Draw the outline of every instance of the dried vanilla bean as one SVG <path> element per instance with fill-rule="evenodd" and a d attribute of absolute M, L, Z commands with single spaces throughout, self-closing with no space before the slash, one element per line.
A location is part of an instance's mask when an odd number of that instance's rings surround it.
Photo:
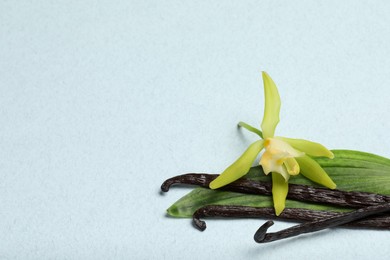
<path fill-rule="evenodd" d="M 299 235 L 301 234 L 314 232 L 333 227 L 342 225 L 347 223 L 365 218 L 374 215 L 390 212 L 390 203 L 385 203 L 377 205 L 365 207 L 354 211 L 349 213 L 344 213 L 338 216 L 331 217 L 304 223 L 299 225 L 294 226 L 274 233 L 267 233 L 268 228 L 273 225 L 273 221 L 268 221 L 260 227 L 254 236 L 254 240 L 258 243 L 263 243 L 270 242 Z"/>
<path fill-rule="evenodd" d="M 164 192 L 168 192 L 170 187 L 173 185 L 178 184 L 182 184 L 195 185 L 208 188 L 210 182 L 214 180 L 218 175 L 217 174 L 197 173 L 190 173 L 186 174 L 175 176 L 164 181 L 162 185 L 161 186 L 161 190 Z"/>
<path fill-rule="evenodd" d="M 199 218 L 208 217 L 237 218 L 266 218 L 281 219 L 301 221 L 317 221 L 326 218 L 334 217 L 344 215 L 342 213 L 327 211 L 319 211 L 306 209 L 290 208 L 285 208 L 280 216 L 276 216 L 273 208 L 264 208 L 244 206 L 220 205 L 210 205 L 203 207 L 194 212 L 193 217 L 193 223 L 199 230 L 204 231 L 206 228 L 206 223 Z M 379 216 L 374 216 L 344 224 L 343 226 L 357 227 L 362 228 L 377 228 L 390 230 L 390 215 L 381 215 Z"/>
<path fill-rule="evenodd" d="M 358 208 L 390 202 L 390 196 L 383 195 L 364 192 L 349 192 L 338 190 L 332 190 L 325 188 L 318 188 L 305 185 L 289 184 L 289 190 L 287 198 L 301 201 L 323 203 L 345 207 Z M 240 179 L 218 190 L 220 190 L 244 193 L 249 194 L 268 195 L 272 195 L 272 190 L 271 183 L 267 182 L 262 182 L 246 179 Z M 162 191 L 167 192 L 172 185 L 177 184 L 186 184 L 195 185 L 208 188 L 210 182 L 215 179 L 218 175 L 210 174 L 199 174 L 191 173 L 174 177 L 167 180 L 162 184 L 161 189 Z"/>

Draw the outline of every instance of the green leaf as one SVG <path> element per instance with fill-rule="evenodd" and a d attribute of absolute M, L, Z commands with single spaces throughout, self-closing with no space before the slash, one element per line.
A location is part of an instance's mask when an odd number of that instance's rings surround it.
<path fill-rule="evenodd" d="M 326 158 L 314 158 L 325 170 L 332 179 L 337 185 L 337 189 L 347 191 L 357 191 L 368 192 L 386 195 L 390 195 L 390 160 L 376 155 L 357 151 L 341 150 L 333 150 L 335 158 L 331 160 Z M 192 217 L 192 214 L 199 208 L 208 205 L 237 205 L 259 207 L 273 207 L 272 196 L 252 195 L 200 188 L 196 188 L 173 204 L 167 211 L 170 216 L 177 217 Z M 338 211 L 346 211 L 346 209 L 325 205 L 288 200 L 286 200 L 286 208 L 301 208 L 317 210 Z M 256 166 L 251 168 L 249 172 L 245 177 L 251 179 L 262 181 L 271 181 L 271 176 L 265 176 L 260 166 Z M 302 184 L 319 187 L 319 185 L 299 175 L 291 177 L 289 183 Z"/>
<path fill-rule="evenodd" d="M 202 188 L 195 188 L 195 189 L 174 203 L 167 211 L 168 214 L 173 217 L 190 218 L 197 209 L 209 205 L 235 205 L 257 207 L 273 207 L 272 196 L 256 195 L 252 195 L 232 192 L 213 190 Z M 348 210 L 337 207 L 303 202 L 290 200 L 286 200 L 286 208 L 301 208 L 317 210 L 346 211 Z"/>

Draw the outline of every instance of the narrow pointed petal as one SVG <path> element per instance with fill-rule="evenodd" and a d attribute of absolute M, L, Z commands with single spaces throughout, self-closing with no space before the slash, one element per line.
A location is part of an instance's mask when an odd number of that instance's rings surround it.
<path fill-rule="evenodd" d="M 315 182 L 331 189 L 335 189 L 336 185 L 331 179 L 322 167 L 315 161 L 311 158 L 309 156 L 305 155 L 306 156 L 296 158 L 296 159 L 299 164 L 301 169 L 300 173 L 309 179 Z"/>
<path fill-rule="evenodd" d="M 209 184 L 210 189 L 216 189 L 226 185 L 238 179 L 247 174 L 249 170 L 257 156 L 263 148 L 264 140 L 260 140 L 251 144 L 247 150 L 231 165 L 219 176 L 213 181 Z"/>
<path fill-rule="evenodd" d="M 245 122 L 240 121 L 238 124 L 239 127 L 243 127 L 249 131 L 254 133 L 258 135 L 261 138 L 263 138 L 263 136 L 262 132 L 258 129 L 250 125 L 245 123 Z"/>
<path fill-rule="evenodd" d="M 264 86 L 265 104 L 263 120 L 261 126 L 263 133 L 264 139 L 269 138 L 274 136 L 275 129 L 280 120 L 279 116 L 281 104 L 280 97 L 276 86 L 274 82 L 270 76 L 266 72 L 262 72 Z"/>
<path fill-rule="evenodd" d="M 285 203 L 288 192 L 288 182 L 286 182 L 283 176 L 282 176 L 278 173 L 273 172 L 272 175 L 272 190 L 275 213 L 278 217 L 281 214 L 285 207 Z"/>
<path fill-rule="evenodd" d="M 331 159 L 335 158 L 334 157 L 333 153 L 321 144 L 302 139 L 295 139 L 282 137 L 278 137 L 278 139 L 282 140 L 288 143 L 293 147 L 296 149 L 301 151 L 311 156 L 320 157 L 327 157 Z"/>
<path fill-rule="evenodd" d="M 298 175 L 300 171 L 300 168 L 298 163 L 295 158 L 287 158 L 284 162 L 284 164 L 287 170 L 288 174 L 293 175 Z"/>

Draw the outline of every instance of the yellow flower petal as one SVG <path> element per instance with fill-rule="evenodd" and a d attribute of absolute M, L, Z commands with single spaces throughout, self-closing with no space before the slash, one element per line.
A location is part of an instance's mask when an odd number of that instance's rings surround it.
<path fill-rule="evenodd" d="M 298 175 L 300 171 L 300 168 L 298 163 L 295 158 L 287 158 L 284 162 L 284 164 L 287 170 L 288 174 L 293 175 Z"/>
<path fill-rule="evenodd" d="M 309 156 L 305 155 L 306 156 L 296 158 L 296 159 L 299 164 L 301 169 L 300 173 L 309 179 L 313 181 L 331 189 L 335 189 L 336 185 L 331 179 L 322 167 L 315 161 L 311 158 Z"/>
<path fill-rule="evenodd" d="M 322 156 L 327 157 L 331 159 L 335 158 L 334 157 L 333 153 L 327 149 L 327 148 L 322 145 L 318 143 L 302 139 L 296 139 L 281 137 L 277 137 L 277 139 L 279 139 L 290 144 L 292 147 L 305 153 L 312 156 Z"/>
<path fill-rule="evenodd" d="M 263 148 L 264 140 L 260 140 L 251 144 L 247 150 L 231 165 L 220 175 L 213 181 L 209 184 L 210 189 L 216 189 L 226 185 L 238 179 L 247 174 L 249 170 L 257 156 Z"/>
<path fill-rule="evenodd" d="M 263 120 L 261 126 L 263 133 L 264 139 L 274 136 L 275 129 L 280 120 L 279 115 L 281 104 L 280 97 L 277 88 L 275 84 L 271 78 L 266 72 L 262 72 L 264 86 L 265 104 Z"/>
<path fill-rule="evenodd" d="M 273 198 L 275 213 L 278 217 L 281 214 L 285 207 L 285 203 L 288 192 L 288 182 L 286 182 L 284 178 L 278 173 L 273 172 L 272 175 L 272 190 Z"/>

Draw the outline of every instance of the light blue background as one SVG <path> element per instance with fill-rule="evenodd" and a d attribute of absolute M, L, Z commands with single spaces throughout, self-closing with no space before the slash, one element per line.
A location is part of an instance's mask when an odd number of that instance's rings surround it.
<path fill-rule="evenodd" d="M 390 98 L 390 3 L 386 1 L 23 1 L 1 1 L 0 8 L 0 259 L 202 259 L 336 259 L 384 259 L 390 255 L 390 232 L 336 229 L 260 246 L 251 237 L 264 220 L 208 220 L 208 230 L 202 233 L 192 228 L 190 219 L 172 219 L 165 216 L 165 209 L 191 189 L 177 188 L 164 195 L 159 194 L 160 183 L 171 176 L 187 172 L 205 172 L 218 173 L 234 160 L 256 137 L 250 133 L 237 130 L 236 123 L 241 120 L 259 126 L 263 111 L 263 92 L 260 70 L 266 70 L 278 85 L 282 101 L 281 122 L 276 130 L 279 135 L 304 138 L 322 143 L 329 147 L 362 150 L 390 157 L 389 122 Z M 275 231 L 290 225 L 279 221 L 270 231 Z"/>

